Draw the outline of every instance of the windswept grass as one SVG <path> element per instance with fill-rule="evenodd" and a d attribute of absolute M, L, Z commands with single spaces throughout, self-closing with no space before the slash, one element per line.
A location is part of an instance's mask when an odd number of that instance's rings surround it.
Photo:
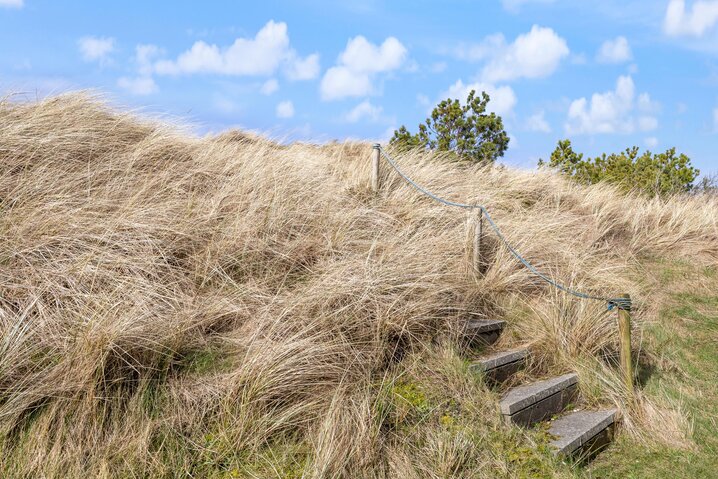
<path fill-rule="evenodd" d="M 495 411 L 496 395 L 466 370 L 465 352 L 456 341 L 465 322 L 471 317 L 504 317 L 511 323 L 502 344 L 529 343 L 534 357 L 528 376 L 577 370 L 587 403 L 619 406 L 624 418 L 623 435 L 641 444 L 687 449 L 694 447 L 680 398 L 640 392 L 635 400 L 627 397 L 615 369 L 616 324 L 603 305 L 577 301 L 546 288 L 490 237 L 487 275 L 478 278 L 466 273 L 466 214 L 429 202 L 385 168 L 381 193 L 377 197 L 368 190 L 370 148 L 367 144 L 283 145 L 235 131 L 204 139 L 109 108 L 93 98 L 77 93 L 33 103 L 0 102 L 0 469 L 5 477 L 456 477 L 571 476 L 577 472 L 552 460 L 543 433 L 503 427 Z M 642 280 L 640 266 L 646 258 L 671 257 L 701 268 L 718 260 L 718 198 L 650 199 L 626 196 L 609 186 L 580 187 L 548 172 L 530 173 L 504 168 L 461 167 L 433 156 L 401 155 L 397 158 L 413 178 L 444 196 L 488 205 L 507 238 L 540 268 L 575 288 L 606 294 L 629 291 L 636 300 L 636 348 L 643 361 L 661 369 L 666 363 L 642 338 L 643 327 L 661 320 L 654 300 L 663 291 Z"/>
<path fill-rule="evenodd" d="M 650 266 L 652 282 L 666 293 L 660 298 L 660 320 L 647 326 L 645 334 L 647 346 L 656 360 L 651 371 L 645 371 L 646 380 L 644 389 L 646 394 L 664 396 L 680 405 L 692 428 L 693 447 L 677 449 L 660 443 L 642 447 L 627 437 L 621 438 L 616 446 L 601 458 L 595 466 L 596 474 L 601 477 L 634 478 L 652 477 L 657 478 L 713 478 L 718 470 L 718 349 L 715 344 L 718 337 L 718 277 L 716 268 L 696 268 L 685 262 L 663 261 Z"/>

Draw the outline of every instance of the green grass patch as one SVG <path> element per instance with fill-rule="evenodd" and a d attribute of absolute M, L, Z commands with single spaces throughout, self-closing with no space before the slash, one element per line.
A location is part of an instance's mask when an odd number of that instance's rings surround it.
<path fill-rule="evenodd" d="M 193 351 L 181 357 L 178 363 L 178 368 L 187 373 L 201 375 L 216 372 L 221 372 L 231 370 L 233 363 L 233 355 L 218 346 L 209 346 L 205 348 Z"/>
<path fill-rule="evenodd" d="M 677 366 L 675 370 L 662 368 L 654 372 L 645 383 L 644 392 L 649 395 L 662 395 L 682 403 L 693 424 L 692 438 L 696 448 L 685 449 L 662 446 L 644 447 L 624 435 L 619 435 L 618 442 L 599 458 L 590 471 L 594 477 L 639 478 L 713 478 L 718 476 L 718 288 L 714 267 L 696 271 L 686 271 L 685 266 L 662 263 L 659 277 L 663 291 L 674 291 L 659 314 L 659 321 L 646 327 L 644 339 L 654 353 Z M 702 285 L 683 292 L 687 285 Z"/>

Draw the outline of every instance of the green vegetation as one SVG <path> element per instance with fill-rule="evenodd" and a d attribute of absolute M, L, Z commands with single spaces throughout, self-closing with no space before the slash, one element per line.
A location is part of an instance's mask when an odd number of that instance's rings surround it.
<path fill-rule="evenodd" d="M 666 295 L 666 300 L 659 314 L 659 321 L 646 328 L 644 341 L 662 364 L 654 365 L 642 390 L 644 394 L 657 397 L 664 396 L 682 405 L 693 424 L 692 440 L 695 444 L 682 447 L 646 446 L 637 442 L 626 435 L 619 435 L 618 442 L 603 454 L 592 468 L 595 477 L 636 478 L 713 478 L 718 470 L 718 435 L 715 430 L 718 417 L 718 350 L 715 343 L 718 336 L 718 284 L 715 267 L 694 271 L 694 266 L 682 263 L 664 263 L 657 268 L 655 277 L 659 279 L 659 286 Z"/>
<path fill-rule="evenodd" d="M 692 167 L 690 159 L 684 154 L 677 154 L 675 148 L 668 149 L 664 153 L 654 154 L 649 151 L 639 154 L 639 148 L 635 146 L 619 153 L 584 159 L 584 155 L 573 150 L 570 140 L 558 141 L 557 147 L 552 153 L 547 166 L 558 170 L 562 173 L 584 184 L 594 184 L 604 181 L 617 184 L 625 190 L 635 190 L 650 195 L 664 195 L 691 191 L 700 171 Z M 543 160 L 539 160 L 539 166 L 547 165 Z"/>
<path fill-rule="evenodd" d="M 448 198 L 467 198 L 479 189 L 511 242 L 552 276 L 588 292 L 630 291 L 638 301 L 633 316 L 642 357 L 642 383 L 634 402 L 628 397 L 610 356 L 616 345 L 616 329 L 603 304 L 579 301 L 544 288 L 495 241 L 486 241 L 487 274 L 467 274 L 465 213 L 422 200 L 402 181 L 386 181 L 379 196 L 368 191 L 367 144 L 283 145 L 237 132 L 198 138 L 108 108 L 79 94 L 31 103 L 0 102 L 0 189 L 5 207 L 0 222 L 4 280 L 0 290 L 0 478 L 162 477 L 362 478 L 571 477 L 594 473 L 652 476 L 658 466 L 699 476 L 713 467 L 715 402 L 716 270 L 699 270 L 718 261 L 718 198 L 694 195 L 655 199 L 621 194 L 613 185 L 580 186 L 556 174 L 449 164 L 439 155 L 407 153 L 400 158 L 417 183 L 434 185 Z M 573 370 L 581 376 L 581 396 L 588 406 L 616 406 L 624 419 L 617 447 L 610 447 L 595 466 L 582 468 L 557 461 L 549 451 L 544 428 L 523 429 L 505 424 L 496 409 L 500 391 L 491 390 L 467 365 L 480 351 L 467 351 L 461 330 L 476 317 L 505 318 L 508 329 L 496 347 L 531 346 L 531 364 L 514 379 L 518 383 Z M 644 272 L 646 258 L 683 258 L 685 264 Z M 652 454 L 657 464 L 633 464 Z M 690 434 L 686 416 L 695 420 L 695 434 Z"/>
<path fill-rule="evenodd" d="M 508 147 L 509 137 L 504 129 L 501 117 L 493 113 L 487 113 L 486 109 L 490 99 L 489 95 L 483 91 L 478 97 L 473 89 L 469 94 L 466 102 L 463 106 L 458 99 L 447 99 L 440 102 L 433 110 L 430 117 L 424 123 L 419 125 L 417 133 L 411 134 L 404 125 L 395 131 L 391 141 L 392 145 L 402 150 L 419 148 L 454 153 L 457 159 L 475 162 L 493 162 L 502 156 Z"/>
<path fill-rule="evenodd" d="M 496 410 L 497 393 L 486 388 L 476 373 L 468 368 L 468 364 L 456 351 L 439 346 L 422 355 L 406 358 L 404 362 L 406 368 L 402 376 L 388 381 L 380 406 L 386 417 L 388 456 L 411 458 L 411 467 L 404 466 L 403 473 L 395 477 L 411 477 L 419 471 L 433 471 L 437 477 L 519 477 L 524 478 L 575 477 L 576 470 L 556 460 L 548 447 L 549 436 L 543 428 L 527 429 L 505 426 Z"/>

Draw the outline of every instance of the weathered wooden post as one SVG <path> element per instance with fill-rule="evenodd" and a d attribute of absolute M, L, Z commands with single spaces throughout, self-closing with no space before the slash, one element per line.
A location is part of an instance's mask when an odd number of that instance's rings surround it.
<path fill-rule="evenodd" d="M 631 325 L 630 312 L 623 307 L 619 306 L 618 311 L 618 322 L 620 341 L 620 362 L 625 384 L 627 389 L 632 396 L 634 392 L 633 377 L 633 365 L 631 355 Z M 619 297 L 630 300 L 630 294 L 624 294 Z"/>
<path fill-rule="evenodd" d="M 379 190 L 379 180 L 380 150 L 381 147 L 379 143 L 375 143 L 373 146 L 372 158 L 371 181 L 371 186 L 374 193 L 377 193 Z"/>
<path fill-rule="evenodd" d="M 483 273 L 482 255 L 483 222 L 484 218 L 483 210 L 479 208 L 475 219 L 473 243 L 473 266 L 476 273 L 481 274 Z"/>

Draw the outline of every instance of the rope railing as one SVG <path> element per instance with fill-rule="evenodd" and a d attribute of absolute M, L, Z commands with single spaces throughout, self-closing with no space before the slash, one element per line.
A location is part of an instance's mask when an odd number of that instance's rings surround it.
<path fill-rule="evenodd" d="M 554 280 L 540 271 L 517 251 L 502 233 L 485 206 L 478 204 L 468 204 L 451 201 L 440 197 L 414 181 L 399 168 L 395 160 L 391 158 L 378 143 L 373 145 L 375 152 L 373 160 L 372 183 L 374 190 L 378 189 L 378 176 L 379 156 L 383 157 L 396 173 L 415 189 L 426 196 L 444 205 L 469 210 L 479 210 L 486 219 L 498 238 L 507 248 L 514 257 L 525 267 L 535 275 L 552 286 L 566 293 L 581 299 L 603 301 L 607 302 L 608 310 L 616 308 L 625 311 L 630 311 L 632 305 L 630 297 L 617 297 L 613 298 L 594 295 L 589 294 L 572 289 Z"/>

